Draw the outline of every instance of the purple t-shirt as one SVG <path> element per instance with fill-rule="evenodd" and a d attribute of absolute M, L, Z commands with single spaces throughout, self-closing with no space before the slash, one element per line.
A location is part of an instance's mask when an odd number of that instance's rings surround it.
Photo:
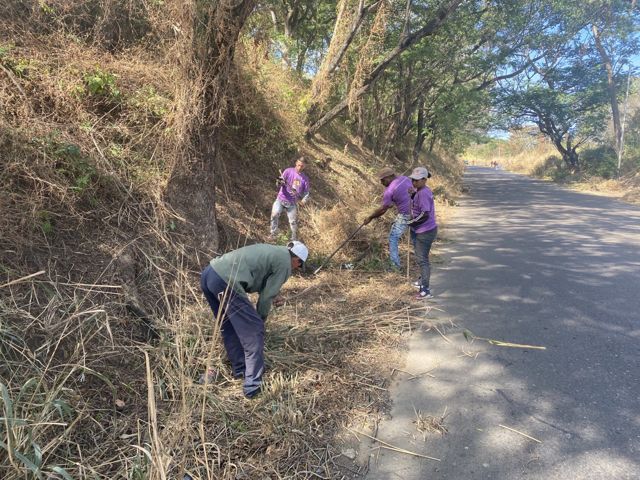
<path fill-rule="evenodd" d="M 294 204 L 301 200 L 306 198 L 309 194 L 310 186 L 309 178 L 303 173 L 298 173 L 294 167 L 290 167 L 283 172 L 282 177 L 286 183 L 279 190 L 277 198 L 282 201 L 292 204 Z"/>
<path fill-rule="evenodd" d="M 383 206 L 388 208 L 395 203 L 398 213 L 408 215 L 410 214 L 410 201 L 409 190 L 412 186 L 411 180 L 405 176 L 397 176 L 386 188 L 383 195 L 382 204 Z"/>
<path fill-rule="evenodd" d="M 421 224 L 414 229 L 413 229 L 415 233 L 423 233 L 432 230 L 437 227 L 433 195 L 432 191 L 426 186 L 417 191 L 412 201 L 412 218 L 416 218 L 423 212 L 429 212 L 429 217 L 427 221 Z"/>

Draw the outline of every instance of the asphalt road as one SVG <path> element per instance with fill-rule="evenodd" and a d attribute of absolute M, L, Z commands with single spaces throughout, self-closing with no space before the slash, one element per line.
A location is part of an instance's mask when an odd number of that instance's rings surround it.
<path fill-rule="evenodd" d="M 405 371 L 416 374 L 432 371 L 415 379 L 400 372 L 392 391 L 394 402 L 390 420 L 382 421 L 376 437 L 392 445 L 442 460 L 429 460 L 379 447 L 379 443 L 363 444 L 361 450 L 370 454 L 370 470 L 367 479 L 450 479 L 563 479 L 640 479 L 640 209 L 606 197 L 575 192 L 529 178 L 487 168 L 470 167 L 464 179 L 470 190 L 443 236 L 452 240 L 439 249 L 446 261 L 437 268 L 431 283 L 440 312 L 432 311 L 428 318 L 446 335 L 448 342 L 434 330 L 423 329 L 412 336 Z M 466 328 L 477 336 L 524 344 L 546 346 L 546 350 L 501 347 L 479 340 L 467 344 L 461 331 Z M 423 438 L 418 417 L 443 415 L 448 434 L 429 433 Z"/>

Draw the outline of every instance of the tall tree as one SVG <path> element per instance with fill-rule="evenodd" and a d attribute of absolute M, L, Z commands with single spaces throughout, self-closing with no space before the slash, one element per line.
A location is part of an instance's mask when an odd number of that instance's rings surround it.
<path fill-rule="evenodd" d="M 364 95 L 382 74 L 401 54 L 424 38 L 434 34 L 456 10 L 463 0 L 446 0 L 437 9 L 434 14 L 424 21 L 422 25 L 414 31 L 401 36 L 395 46 L 383 54 L 379 61 L 375 62 L 369 72 L 363 75 L 357 88 L 349 92 L 331 108 L 320 113 L 317 119 L 311 119 L 306 132 L 308 136 L 312 136 L 321 128 L 346 110 L 350 103 Z"/>
<path fill-rule="evenodd" d="M 177 126 L 181 131 L 183 145 L 177 155 L 165 192 L 165 198 L 177 217 L 183 221 L 184 226 L 197 240 L 199 249 L 208 254 L 217 247 L 218 237 L 216 224 L 215 173 L 219 141 L 219 128 L 224 118 L 227 87 L 238 37 L 246 20 L 255 7 L 256 0 L 219 0 L 212 2 L 193 1 L 179 7 L 183 26 L 190 26 L 179 32 L 184 37 L 180 39 L 181 51 L 176 57 L 182 69 L 183 81 L 179 87 L 178 98 L 183 98 L 182 107 L 185 111 L 183 115 L 178 114 L 177 118 L 187 119 Z"/>
<path fill-rule="evenodd" d="M 630 5 L 628 1 L 616 0 L 603 2 L 598 1 L 590 4 L 590 14 L 591 18 L 590 31 L 595 49 L 599 58 L 605 76 L 614 132 L 614 147 L 616 152 L 620 152 L 622 139 L 622 125 L 619 104 L 619 87 L 622 77 L 622 69 L 626 66 L 630 69 L 630 57 L 636 54 L 640 46 L 637 35 L 640 31 L 640 16 L 634 4 Z"/>
<path fill-rule="evenodd" d="M 510 127 L 522 126 L 532 122 L 552 142 L 569 168 L 576 170 L 580 168 L 578 148 L 587 141 L 602 138 L 606 114 L 605 109 L 607 98 L 599 73 L 598 65 L 592 57 L 579 55 L 583 46 L 578 43 L 572 47 L 559 50 L 532 65 L 531 69 L 516 79 L 501 83 L 497 91 L 500 109 L 509 117 Z"/>

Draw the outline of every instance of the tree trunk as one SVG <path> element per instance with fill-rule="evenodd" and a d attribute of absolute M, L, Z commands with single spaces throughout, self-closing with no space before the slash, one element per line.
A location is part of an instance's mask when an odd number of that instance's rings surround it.
<path fill-rule="evenodd" d="M 365 118 L 364 105 L 359 101 L 357 108 L 357 123 L 356 136 L 359 146 L 362 146 L 364 144 L 365 136 Z"/>
<path fill-rule="evenodd" d="M 617 91 L 615 83 L 611 58 L 610 58 L 602 44 L 599 29 L 594 25 L 592 25 L 592 31 L 596 47 L 600 56 L 607 79 L 607 90 L 611 107 L 615 141 L 615 150 L 618 154 L 621 148 L 622 134 L 622 127 L 617 97 Z"/>
<path fill-rule="evenodd" d="M 412 157 L 414 164 L 418 159 L 423 146 L 425 138 L 425 126 L 424 97 L 420 95 L 417 108 L 418 112 L 417 114 L 416 133 L 416 141 L 415 141 L 412 153 Z"/>
<path fill-rule="evenodd" d="M 371 86 L 394 60 L 403 52 L 415 44 L 422 39 L 433 34 L 443 25 L 446 20 L 459 6 L 463 0 L 448 0 L 445 4 L 440 7 L 433 18 L 426 24 L 415 32 L 402 38 L 398 45 L 383 58 L 363 80 L 362 86 L 356 90 L 355 95 L 347 94 L 345 98 L 327 112 L 321 115 L 319 119 L 311 124 L 306 131 L 307 137 L 312 137 L 318 130 L 331 121 L 344 111 L 348 107 L 350 97 L 358 99 L 368 91 Z"/>
<path fill-rule="evenodd" d="M 341 62 L 348 49 L 355 37 L 364 19 L 368 13 L 379 5 L 381 1 L 376 1 L 370 5 L 364 6 L 364 0 L 359 0 L 357 11 L 346 36 L 340 34 L 340 28 L 344 17 L 347 13 L 347 2 L 343 0 L 340 4 L 333 33 L 327 54 L 324 58 L 312 83 L 310 106 L 307 113 L 308 123 L 312 123 L 316 118 L 322 107 L 330 84 L 329 79 Z M 333 42 L 342 42 L 338 44 Z"/>
<path fill-rule="evenodd" d="M 215 187 L 216 175 L 215 168 L 219 151 L 219 128 L 224 116 L 226 92 L 237 41 L 242 27 L 255 6 L 257 0 L 246 0 L 235 3 L 231 0 L 221 0 L 213 3 L 193 7 L 194 11 L 184 11 L 190 18 L 184 22 L 191 25 L 191 35 L 185 35 L 184 46 L 186 58 L 191 58 L 184 67 L 184 84 L 181 92 L 187 100 L 183 117 L 184 144 L 178 153 L 164 194 L 165 200 L 175 215 L 181 222 L 178 226 L 180 233 L 194 237 L 198 250 L 209 256 L 218 246 L 218 236 L 215 209 Z"/>
<path fill-rule="evenodd" d="M 304 71 L 304 67 L 306 60 L 307 47 L 301 47 L 298 53 L 296 63 L 296 72 L 300 75 L 302 75 Z"/>

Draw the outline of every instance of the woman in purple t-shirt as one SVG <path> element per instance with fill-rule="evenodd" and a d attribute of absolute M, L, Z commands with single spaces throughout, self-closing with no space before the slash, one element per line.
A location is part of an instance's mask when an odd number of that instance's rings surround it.
<path fill-rule="evenodd" d="M 419 288 L 418 299 L 425 299 L 433 297 L 430 290 L 430 272 L 429 253 L 437 234 L 437 229 L 435 209 L 432 191 L 426 185 L 426 181 L 431 175 L 425 167 L 416 167 L 409 177 L 412 181 L 413 189 L 411 196 L 411 219 L 408 223 L 411 229 L 411 236 L 413 241 L 416 259 L 421 271 L 421 277 L 416 284 Z"/>

